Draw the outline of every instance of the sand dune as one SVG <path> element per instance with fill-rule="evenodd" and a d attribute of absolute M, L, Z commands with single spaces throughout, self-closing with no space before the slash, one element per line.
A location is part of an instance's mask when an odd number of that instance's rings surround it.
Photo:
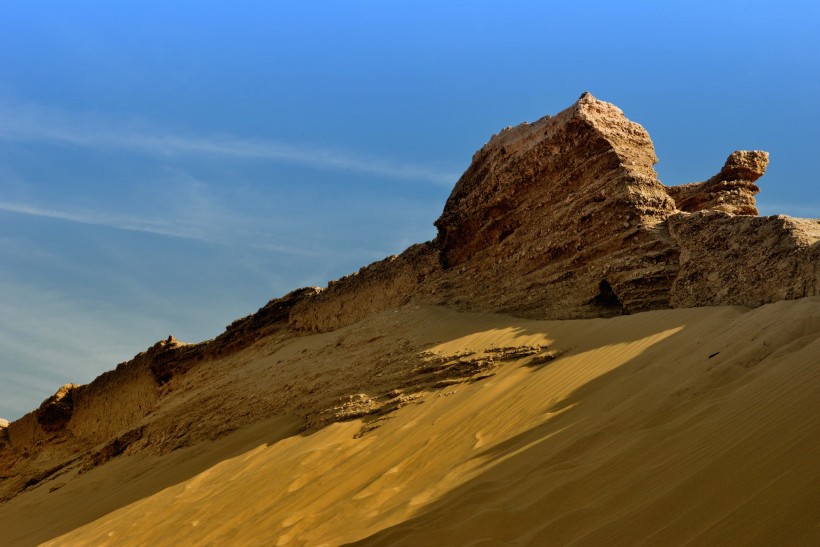
<path fill-rule="evenodd" d="M 780 302 L 755 309 L 725 307 L 656 311 L 607 319 L 564 321 L 521 320 L 502 315 L 460 313 L 441 307 L 405 306 L 332 333 L 267 344 L 264 340 L 228 359 L 231 378 L 253 378 L 257 389 L 281 397 L 290 380 L 310 369 L 329 380 L 348 376 L 360 393 L 372 396 L 389 386 L 379 358 L 427 351 L 446 356 L 524 346 L 549 348 L 560 356 L 536 365 L 532 356 L 506 360 L 480 381 L 420 386 L 406 406 L 375 420 L 370 416 L 303 431 L 305 417 L 269 414 L 227 436 L 160 455 L 141 453 L 122 456 L 82 474 L 54 478 L 0 505 L 0 537 L 5 545 L 181 545 L 336 545 L 351 542 L 380 545 L 565 544 L 808 544 L 820 540 L 820 297 Z M 219 384 L 224 395 L 251 388 L 243 382 Z M 186 398 L 210 388 L 191 379 Z"/>

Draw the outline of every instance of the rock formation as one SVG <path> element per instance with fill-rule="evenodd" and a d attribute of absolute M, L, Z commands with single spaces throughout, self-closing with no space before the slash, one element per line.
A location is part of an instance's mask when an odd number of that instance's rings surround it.
<path fill-rule="evenodd" d="M 437 248 L 431 242 L 412 246 L 399 255 L 389 257 L 362 268 L 356 273 L 331 282 L 325 290 L 316 289 L 312 296 L 295 303 L 289 314 L 288 320 L 291 327 L 298 331 L 325 332 L 352 324 L 380 311 L 401 306 L 420 296 L 428 284 L 442 274 Z"/>
<path fill-rule="evenodd" d="M 585 93 L 575 104 L 555 116 L 503 130 L 479 150 L 453 190 L 436 225 L 438 236 L 329 284 L 326 289 L 305 288 L 271 301 L 256 313 L 234 322 L 214 340 L 188 346 L 169 337 L 85 386 L 66 385 L 30 414 L 0 429 L 0 499 L 10 497 L 79 459 L 91 466 L 148 444 L 148 435 L 162 451 L 237 428 L 245 422 L 200 424 L 166 422 L 155 414 L 162 396 L 173 391 L 195 367 L 203 367 L 264 339 L 268 346 L 313 332 L 328 332 L 362 321 L 379 312 L 410 303 L 444 305 L 462 310 L 500 312 L 532 318 L 572 318 L 603 317 L 660 308 L 723 305 L 757 306 L 771 302 L 820 294 L 820 221 L 777 216 L 757 217 L 754 195 L 760 190 L 755 183 L 765 171 L 769 154 L 759 151 L 734 151 L 718 174 L 706 181 L 667 188 L 658 179 L 653 166 L 657 159 L 648 133 L 616 108 Z M 398 394 L 381 402 L 367 395 L 343 404 L 334 415 L 342 416 L 402 405 Z M 438 364 L 460 373 L 481 369 L 486 360 L 463 363 L 457 359 Z M 403 377 L 415 372 L 400 353 L 384 367 Z M 272 411 L 257 400 L 236 402 Z M 306 413 L 305 407 L 286 408 L 287 413 Z"/>
<path fill-rule="evenodd" d="M 68 423 L 72 416 L 73 412 L 73 396 L 78 387 L 76 384 L 66 384 L 59 389 L 56 393 L 44 401 L 36 412 L 37 421 L 44 431 L 50 432 L 60 430 Z"/>
<path fill-rule="evenodd" d="M 739 305 L 753 307 L 780 300 L 793 299 L 820 294 L 820 221 L 794 218 L 780 215 L 767 217 L 737 216 L 718 211 L 704 212 L 674 215 L 667 220 L 673 236 L 680 248 L 680 269 L 671 289 L 671 303 L 673 307 L 690 307 L 710 305 Z"/>
<path fill-rule="evenodd" d="M 456 185 L 438 222 L 437 242 L 445 269 L 459 271 L 459 279 L 472 280 L 465 288 L 490 297 L 476 299 L 478 308 L 534 317 L 570 317 L 603 316 L 669 306 L 668 287 L 677 270 L 676 250 L 662 221 L 675 211 L 675 204 L 657 178 L 653 165 L 657 161 L 651 139 L 641 126 L 626 119 L 619 109 L 585 93 L 576 104 L 556 116 L 508 129 L 493 137 L 474 157 L 470 167 Z"/>
<path fill-rule="evenodd" d="M 503 130 L 479 150 L 451 194 L 436 225 L 439 233 L 434 241 L 410 247 L 406 252 L 361 269 L 359 273 L 331 283 L 325 291 L 302 301 L 290 312 L 290 327 L 320 333 L 351 324 L 374 313 L 411 302 L 452 306 L 463 310 L 499 312 L 534 318 L 573 318 L 602 317 L 668 307 L 731 304 L 758 305 L 778 300 L 817 294 L 817 275 L 809 244 L 817 240 L 810 221 L 788 230 L 777 228 L 784 222 L 776 217 L 758 218 L 755 204 L 756 182 L 765 172 L 769 155 L 762 151 L 734 151 L 721 170 L 707 181 L 668 187 L 659 181 L 652 165 L 657 161 L 651 140 L 642 126 L 628 120 L 618 108 L 584 93 L 574 105 L 555 116 Z M 722 237 L 716 237 L 705 228 L 713 220 Z M 776 277 L 766 276 L 768 271 L 779 271 Z M 737 249 L 754 250 L 746 256 Z M 796 249 L 791 255 L 781 249 Z"/>
<path fill-rule="evenodd" d="M 677 208 L 682 211 L 693 212 L 704 210 L 713 210 L 742 215 L 758 215 L 754 197 L 760 190 L 754 183 L 764 174 L 768 163 L 768 153 L 761 151 L 736 151 L 731 154 L 720 172 L 705 182 L 693 183 L 666 188 L 668 192 L 675 201 Z"/>

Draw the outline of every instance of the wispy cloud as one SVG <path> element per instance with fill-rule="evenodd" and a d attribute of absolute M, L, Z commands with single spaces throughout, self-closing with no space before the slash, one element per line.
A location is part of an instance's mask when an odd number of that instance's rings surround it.
<path fill-rule="evenodd" d="M 17 203 L 0 202 L 0 210 L 13 213 L 24 215 L 48 218 L 83 224 L 111 227 L 123 230 L 142 232 L 176 237 L 195 238 L 191 235 L 179 230 L 175 230 L 173 225 L 169 221 L 138 218 L 124 215 L 112 215 L 94 212 L 64 211 Z"/>
<path fill-rule="evenodd" d="M 376 157 L 348 151 L 273 140 L 247 138 L 231 135 L 195 135 L 170 132 L 142 122 L 125 121 L 93 114 L 83 116 L 36 105 L 13 105 L 0 101 L 0 139 L 15 141 L 54 142 L 101 149 L 110 148 L 124 148 L 150 154 L 165 155 L 202 155 L 264 160 L 302 165 L 318 169 L 355 172 L 398 179 L 412 180 L 451 186 L 458 179 L 458 173 L 444 171 L 420 164 Z"/>
<path fill-rule="evenodd" d="M 26 204 L 0 201 L 0 211 L 23 215 L 52 219 L 75 223 L 164 236 L 199 241 L 206 243 L 226 245 L 234 245 L 239 238 L 232 238 L 230 234 L 222 230 L 219 235 L 208 230 L 205 224 L 213 226 L 212 222 L 202 219 L 189 222 L 146 218 L 120 214 L 103 213 L 91 211 L 62 210 Z M 280 245 L 260 238 L 260 242 L 249 241 L 244 245 L 264 250 L 284 254 L 312 257 L 326 256 L 329 251 L 312 249 L 296 246 Z"/>

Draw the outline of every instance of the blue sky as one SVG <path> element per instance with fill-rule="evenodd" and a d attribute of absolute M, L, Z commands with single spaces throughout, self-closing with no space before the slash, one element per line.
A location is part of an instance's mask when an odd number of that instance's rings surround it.
<path fill-rule="evenodd" d="M 445 199 L 476 149 L 503 127 L 559 112 L 586 90 L 617 105 L 651 133 L 659 157 L 658 174 L 666 185 L 702 180 L 716 172 L 734 149 L 766 149 L 772 158 L 758 201 L 763 213 L 820 217 L 820 32 L 820 10 L 814 2 L 317 2 L 75 2 L 2 2 L 0 18 L 0 417 L 16 419 L 66 382 L 84 383 L 170 334 L 190 342 L 214 337 L 231 321 L 298 286 L 319 285 L 432 236 Z"/>

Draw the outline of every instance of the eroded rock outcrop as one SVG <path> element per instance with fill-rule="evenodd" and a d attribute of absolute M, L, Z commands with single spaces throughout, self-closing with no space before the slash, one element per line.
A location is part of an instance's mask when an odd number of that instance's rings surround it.
<path fill-rule="evenodd" d="M 761 151 L 734 151 L 721 170 L 707 181 L 671 187 L 661 185 L 653 166 L 657 160 L 651 140 L 642 126 L 628 120 L 619 109 L 586 93 L 573 105 L 559 114 L 502 130 L 476 153 L 471 164 L 455 186 L 436 225 L 439 233 L 434 241 L 412 247 L 404 253 L 363 268 L 358 273 L 330 283 L 326 290 L 295 305 L 290 318 L 292 328 L 320 332 L 352 324 L 374 313 L 411 302 L 453 306 L 464 310 L 501 312 L 536 318 L 573 318 L 607 316 L 673 306 L 735 303 L 737 298 L 722 300 L 716 296 L 700 297 L 691 281 L 678 283 L 681 250 L 696 245 L 683 242 L 697 231 L 684 228 L 690 213 L 710 211 L 728 213 L 742 225 L 742 215 L 756 215 L 755 194 L 760 190 L 755 183 L 765 172 L 769 154 Z M 780 299 L 782 294 L 813 294 L 809 291 L 775 289 L 766 284 L 751 301 L 762 303 Z M 693 296 L 682 299 L 673 287 L 691 287 Z M 675 217 L 676 238 L 670 234 L 670 219 Z M 807 278 L 796 285 L 814 286 Z"/>
<path fill-rule="evenodd" d="M 437 241 L 445 268 L 459 272 L 449 279 L 454 288 L 452 300 L 469 298 L 469 308 L 537 317 L 572 317 L 603 316 L 669 306 L 668 287 L 676 272 L 676 249 L 663 222 L 676 208 L 652 167 L 657 160 L 650 137 L 641 126 L 628 120 L 618 108 L 585 93 L 575 105 L 557 115 L 505 130 L 491 139 L 473 158 L 473 162 L 457 184 L 436 224 L 439 231 Z"/>
<path fill-rule="evenodd" d="M 573 105 L 557 115 L 503 130 L 479 150 L 453 190 L 436 225 L 437 237 L 330 283 L 326 289 L 304 288 L 270 301 L 257 312 L 232 323 L 215 340 L 186 345 L 169 336 L 86 386 L 66 385 L 27 416 L 0 428 L 0 477 L 13 477 L 0 487 L 0 500 L 65 470 L 65 465 L 96 465 L 145 445 L 166 451 L 237 428 L 252 419 L 250 410 L 228 422 L 218 419 L 220 403 L 200 400 L 196 411 L 175 410 L 174 418 L 157 416 L 163 397 L 185 387 L 186 377 L 214 378 L 209 364 L 231 362 L 227 357 L 260 342 L 267 350 L 309 333 L 333 331 L 366 319 L 379 312 L 413 303 L 444 305 L 463 310 L 501 312 L 532 318 L 603 317 L 658 308 L 732 304 L 750 306 L 820 294 L 820 221 L 782 217 L 758 217 L 754 198 L 769 155 L 760 151 L 734 151 L 718 174 L 706 181 L 669 188 L 660 183 L 653 166 L 657 160 L 649 134 L 615 107 L 586 93 Z M 496 357 L 468 361 L 452 359 L 412 368 L 402 348 L 383 366 L 405 380 L 409 373 L 430 374 L 439 382 L 483 375 Z M 402 394 L 380 397 L 366 395 L 342 404 L 339 416 L 367 414 L 406 403 Z M 250 399 L 233 402 L 264 412 L 308 413 L 312 407 L 287 406 L 287 397 L 279 401 Z M 207 412 L 214 416 L 207 424 L 200 423 Z M 310 395 L 315 385 L 302 386 Z M 179 416 L 193 416 L 179 424 Z"/>
<path fill-rule="evenodd" d="M 574 105 L 556 115 L 503 130 L 479 150 L 453 190 L 436 225 L 439 233 L 434 241 L 411 248 L 403 254 L 364 268 L 357 274 L 332 283 L 319 296 L 301 301 L 291 314 L 291 327 L 321 332 L 349 325 L 381 310 L 411 302 L 446 305 L 472 311 L 490 311 L 537 318 L 601 317 L 667 307 L 732 304 L 754 305 L 818 294 L 815 248 L 802 243 L 811 237 L 797 228 L 784 229 L 782 217 L 756 217 L 757 180 L 766 172 L 768 153 L 761 151 L 736 151 L 730 154 L 723 168 L 707 181 L 668 187 L 660 183 L 653 166 L 657 160 L 649 134 L 616 107 L 584 93 Z M 811 226 L 791 219 L 788 226 Z"/>
<path fill-rule="evenodd" d="M 401 306 L 416 298 L 424 297 L 423 292 L 431 279 L 441 272 L 438 249 L 430 243 L 412 245 L 402 253 L 364 267 L 353 274 L 331 282 L 325 290 L 319 291 L 295 304 L 290 312 L 289 320 L 291 327 L 300 331 L 325 332 L 352 324 L 381 311 Z"/>
<path fill-rule="evenodd" d="M 682 211 L 693 212 L 704 210 L 713 210 L 742 215 L 758 215 L 754 196 L 761 190 L 755 183 L 765 172 L 768 162 L 768 153 L 763 151 L 735 151 L 728 158 L 720 172 L 706 181 L 676 186 L 668 187 L 667 191 L 674 200 L 678 209 Z"/>
<path fill-rule="evenodd" d="M 206 367 L 217 360 L 231 355 L 263 339 L 266 347 L 275 346 L 278 340 L 286 341 L 302 334 L 289 326 L 290 311 L 298 302 L 322 292 L 317 287 L 295 290 L 282 298 L 273 299 L 255 313 L 235 321 L 217 338 L 197 344 L 185 344 L 169 336 L 86 385 L 67 384 L 44 401 L 39 408 L 0 428 L 0 501 L 70 470 L 74 473 L 103 463 L 124 453 L 149 447 L 153 451 L 164 452 L 195 441 L 214 437 L 189 424 L 170 423 L 157 417 L 156 412 L 194 366 Z M 226 432 L 252 420 L 248 415 L 230 425 L 222 424 L 221 431 Z"/>
<path fill-rule="evenodd" d="M 56 393 L 44 401 L 36 412 L 37 421 L 44 431 L 50 432 L 57 431 L 64 428 L 71 418 L 74 407 L 74 394 L 79 386 L 75 384 L 66 384 L 59 389 Z"/>
<path fill-rule="evenodd" d="M 680 214 L 669 218 L 671 233 L 680 247 L 680 269 L 672 288 L 671 303 L 674 307 L 690 307 L 710 305 L 738 305 L 754 307 L 780 300 L 793 299 L 820 294 L 820 221 L 779 216 L 764 217 L 736 216 L 718 211 L 697 213 L 692 215 Z"/>

